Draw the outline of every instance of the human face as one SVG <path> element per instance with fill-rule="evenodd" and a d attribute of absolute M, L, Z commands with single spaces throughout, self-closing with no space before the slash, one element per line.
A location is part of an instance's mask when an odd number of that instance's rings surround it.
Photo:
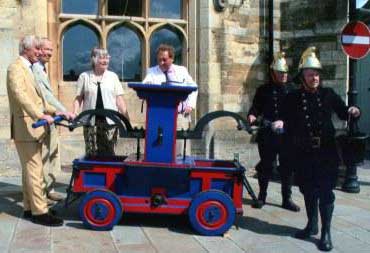
<path fill-rule="evenodd" d="M 98 56 L 97 63 L 96 61 L 95 69 L 100 72 L 107 70 L 109 65 L 110 57 L 109 55 L 100 55 L 102 56 Z"/>
<path fill-rule="evenodd" d="M 41 52 L 39 48 L 34 44 L 33 46 L 24 50 L 23 56 L 29 60 L 32 64 L 37 62 L 39 59 Z"/>
<path fill-rule="evenodd" d="M 162 71 L 168 71 L 170 68 L 173 62 L 173 58 L 171 58 L 168 51 L 160 51 L 157 56 L 157 61 L 159 66 Z"/>
<path fill-rule="evenodd" d="M 278 84 L 283 84 L 287 83 L 288 78 L 288 74 L 285 72 L 284 72 L 273 70 L 273 77 L 274 81 Z"/>
<path fill-rule="evenodd" d="M 44 63 L 44 64 L 49 62 L 51 57 L 52 57 L 53 49 L 52 43 L 49 41 L 45 41 L 43 45 L 40 47 L 40 51 L 41 53 L 39 58 L 42 63 Z"/>
<path fill-rule="evenodd" d="M 318 70 L 312 69 L 304 69 L 303 72 L 303 80 L 305 88 L 310 91 L 315 91 L 318 87 L 320 84 L 320 75 Z"/>

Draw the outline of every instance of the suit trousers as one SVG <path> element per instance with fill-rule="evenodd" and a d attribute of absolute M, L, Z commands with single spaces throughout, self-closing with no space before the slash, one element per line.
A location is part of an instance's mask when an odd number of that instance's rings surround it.
<path fill-rule="evenodd" d="M 177 121 L 177 130 L 188 130 L 190 126 L 190 116 L 189 114 L 186 118 L 183 114 L 178 114 Z M 177 139 L 176 142 L 176 156 L 181 156 L 183 155 L 184 147 L 184 141 L 182 140 Z M 188 155 L 191 154 L 191 142 L 192 141 L 188 140 L 186 142 L 186 151 Z"/>
<path fill-rule="evenodd" d="M 22 168 L 22 182 L 23 198 L 24 210 L 28 211 L 29 209 L 33 215 L 38 215 L 47 213 L 48 211 L 46 195 L 44 185 L 44 178 L 42 156 L 42 149 L 43 143 L 35 141 L 31 141 L 27 142 L 23 141 L 15 141 L 16 148 L 19 156 Z"/>
<path fill-rule="evenodd" d="M 46 136 L 46 140 L 42 148 L 42 158 L 44 167 L 45 183 L 45 188 L 47 184 L 47 175 L 50 173 L 57 173 L 61 171 L 60 151 L 59 148 L 59 137 L 57 128 L 53 125 L 50 125 L 49 128 L 48 135 Z"/>

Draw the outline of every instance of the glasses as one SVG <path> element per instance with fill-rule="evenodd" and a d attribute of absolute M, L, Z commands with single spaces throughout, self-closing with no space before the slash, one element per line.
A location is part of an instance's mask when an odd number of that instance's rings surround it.
<path fill-rule="evenodd" d="M 109 55 L 101 55 L 97 56 L 99 59 L 109 59 L 112 57 Z"/>

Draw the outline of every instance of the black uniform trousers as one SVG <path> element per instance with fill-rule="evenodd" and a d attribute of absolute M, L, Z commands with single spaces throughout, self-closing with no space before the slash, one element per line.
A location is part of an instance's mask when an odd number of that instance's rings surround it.
<path fill-rule="evenodd" d="M 298 185 L 300 190 L 305 197 L 306 198 L 316 201 L 318 200 L 320 205 L 324 205 L 333 204 L 335 200 L 335 196 L 333 191 L 336 185 L 338 173 L 338 155 L 334 143 L 328 147 L 297 151 L 294 156 L 297 162 L 295 166 L 296 168 L 296 176 Z"/>
<path fill-rule="evenodd" d="M 260 194 L 261 192 L 263 197 L 266 193 L 268 183 L 271 178 L 273 170 L 277 165 L 277 162 L 279 162 L 278 171 L 281 177 L 282 192 L 283 198 L 289 199 L 291 195 L 291 187 L 293 183 L 293 171 L 292 164 L 290 161 L 290 154 L 288 145 L 284 142 L 284 134 L 277 134 L 273 132 L 269 129 L 262 129 L 259 133 L 257 138 L 259 155 L 260 155 L 260 161 L 256 167 L 260 188 Z"/>

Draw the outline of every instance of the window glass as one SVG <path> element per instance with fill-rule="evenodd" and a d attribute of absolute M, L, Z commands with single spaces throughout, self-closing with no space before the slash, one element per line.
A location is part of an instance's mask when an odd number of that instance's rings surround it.
<path fill-rule="evenodd" d="M 119 76 L 120 80 L 131 81 L 137 81 L 141 80 L 141 41 L 138 35 L 134 30 L 123 26 L 121 26 L 116 28 L 109 33 L 108 40 L 108 49 L 110 56 L 111 54 L 110 66 L 109 68 L 113 71 Z"/>
<path fill-rule="evenodd" d="M 99 5 L 98 0 L 62 0 L 62 11 L 63 13 L 80 14 L 91 14 L 95 15 L 99 13 Z"/>
<path fill-rule="evenodd" d="M 108 15 L 120 16 L 124 15 L 125 16 L 142 16 L 142 0 L 131 1 L 127 0 L 109 0 L 108 3 Z"/>
<path fill-rule="evenodd" d="M 370 1 L 368 0 L 356 0 L 356 8 L 369 8 L 370 6 Z"/>
<path fill-rule="evenodd" d="M 171 45 L 174 47 L 175 51 L 175 58 L 174 63 L 180 65 L 182 64 L 182 35 L 174 29 L 170 27 L 165 27 L 158 30 L 153 33 L 150 39 L 150 66 L 153 66 L 157 64 L 156 55 L 156 51 L 160 44 L 166 44 Z"/>
<path fill-rule="evenodd" d="M 162 18 L 181 19 L 182 15 L 181 14 L 182 0 L 170 0 L 172 1 L 166 0 L 151 0 L 150 3 L 150 15 L 151 17 Z"/>
<path fill-rule="evenodd" d="M 68 29 L 63 35 L 62 43 L 63 53 L 63 81 L 76 81 L 81 73 L 87 70 L 91 69 L 90 58 L 91 48 L 99 46 L 98 37 L 94 30 L 85 25 L 79 24 Z"/>

